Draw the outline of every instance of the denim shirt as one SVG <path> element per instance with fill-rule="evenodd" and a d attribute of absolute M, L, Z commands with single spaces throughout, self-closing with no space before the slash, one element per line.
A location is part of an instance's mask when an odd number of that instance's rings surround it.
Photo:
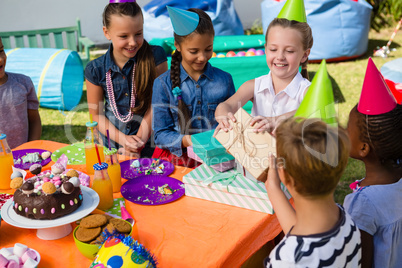
<path fill-rule="evenodd" d="M 123 123 L 117 119 L 113 113 L 107 90 L 106 79 L 106 74 L 108 70 L 111 70 L 111 75 L 117 109 L 120 114 L 124 116 L 127 115 L 130 109 L 130 105 L 132 81 L 132 72 L 133 66 L 136 61 L 136 56 L 128 60 L 121 70 L 115 63 L 112 58 L 113 45 L 110 44 L 108 51 L 100 57 L 88 63 L 85 69 L 85 78 L 93 84 L 102 87 L 105 101 L 105 115 L 112 124 L 123 133 L 127 135 L 136 135 L 142 120 L 145 114 L 134 114 L 132 120 L 126 123 Z M 156 66 L 166 61 L 166 54 L 162 47 L 158 46 L 151 46 Z M 118 144 L 111 140 L 111 147 L 117 148 L 122 147 Z M 102 134 L 103 144 L 107 144 L 107 140 Z M 137 102 L 135 106 L 139 106 Z"/>
<path fill-rule="evenodd" d="M 215 112 L 217 105 L 232 96 L 235 92 L 234 84 L 230 74 L 212 66 L 208 62 L 205 70 L 197 82 L 190 77 L 180 64 L 180 77 L 181 81 L 180 88 L 182 91 L 182 99 L 189 109 L 191 116 L 191 126 L 188 134 L 193 134 L 209 130 L 215 128 L 218 124 L 215 118 Z M 169 70 L 154 80 L 152 101 L 153 115 L 152 125 L 154 132 L 155 142 L 157 146 L 163 149 L 168 149 L 172 153 L 180 157 L 183 154 L 181 142 L 184 135 L 180 133 L 178 121 L 178 101 L 172 92 L 172 85 L 170 77 L 170 70 Z"/>

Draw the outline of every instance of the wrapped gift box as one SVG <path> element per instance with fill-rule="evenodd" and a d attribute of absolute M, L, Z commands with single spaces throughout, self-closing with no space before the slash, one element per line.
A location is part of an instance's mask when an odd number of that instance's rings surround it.
<path fill-rule="evenodd" d="M 240 173 L 246 178 L 255 182 L 258 182 L 258 180 L 246 169 L 241 165 L 239 161 L 235 160 L 236 171 Z"/>
<path fill-rule="evenodd" d="M 250 126 L 250 122 L 252 118 L 244 109 L 240 108 L 234 115 L 237 121 L 235 124 L 230 119 L 229 122 L 233 128 L 227 132 L 222 131 L 222 130 L 217 133 L 216 138 L 239 163 L 255 178 L 260 181 L 265 181 L 269 165 L 269 154 L 270 152 L 276 155 L 276 141 L 273 136 L 266 132 L 253 132 L 255 126 Z"/>
<path fill-rule="evenodd" d="M 209 166 L 217 165 L 221 163 L 231 161 L 235 159 L 231 154 L 227 153 L 226 148 L 221 145 L 213 136 L 214 130 L 208 131 L 192 135 L 191 138 L 193 144 L 192 148 L 194 153 L 202 160 L 202 162 Z"/>
<path fill-rule="evenodd" d="M 184 176 L 183 181 L 185 185 L 185 195 L 225 204 L 257 211 L 273 214 L 273 210 L 271 202 L 270 202 L 263 182 L 254 182 L 244 177 L 234 169 L 221 173 L 203 164 Z M 284 186 L 282 186 L 287 197 L 290 198 L 290 194 Z"/>
<path fill-rule="evenodd" d="M 209 166 L 217 171 L 222 172 L 226 171 L 235 167 L 236 165 L 236 163 L 234 159 L 229 161 L 228 161 Z M 197 155 L 194 153 L 193 148 L 192 146 L 188 147 L 187 146 L 187 151 L 188 157 L 189 157 L 201 163 L 204 163 L 202 159 Z"/>

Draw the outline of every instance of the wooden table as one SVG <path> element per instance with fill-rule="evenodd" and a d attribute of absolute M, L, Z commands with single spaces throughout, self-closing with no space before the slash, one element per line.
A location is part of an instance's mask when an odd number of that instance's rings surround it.
<path fill-rule="evenodd" d="M 132 235 L 136 239 L 155 255 L 160 267 L 239 267 L 265 244 L 273 239 L 281 232 L 281 228 L 275 216 L 263 213 L 186 196 L 166 205 L 150 206 L 138 205 L 128 201 L 126 203 L 127 209 L 136 221 Z M 17 228 L 2 221 L 0 228 L 0 248 L 13 246 L 16 242 L 25 244 L 39 252 L 42 258 L 39 267 L 89 267 L 92 262 L 80 253 L 76 247 L 71 233 L 66 237 L 56 240 L 47 241 L 39 239 L 36 235 L 36 230 Z M 53 151 L 68 145 L 44 140 L 25 143 L 15 150 L 32 148 L 43 149 Z M 180 180 L 193 169 L 177 167 L 170 176 Z M 85 172 L 85 165 L 71 167 Z M 116 193 L 114 197 L 121 197 L 121 193 Z M 11 190 L 0 190 L 11 194 Z"/>

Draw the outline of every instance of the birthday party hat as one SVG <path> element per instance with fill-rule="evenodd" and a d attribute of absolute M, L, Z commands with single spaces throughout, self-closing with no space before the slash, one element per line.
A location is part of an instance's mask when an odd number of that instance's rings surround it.
<path fill-rule="evenodd" d="M 376 115 L 386 113 L 392 110 L 396 107 L 397 103 L 395 98 L 388 87 L 381 74 L 378 70 L 371 58 L 369 58 L 364 80 L 359 102 L 357 108 L 360 113 L 368 115 Z"/>
<path fill-rule="evenodd" d="M 317 72 L 314 77 L 310 86 L 304 98 L 296 112 L 294 116 L 296 117 L 313 118 L 318 118 L 322 120 L 328 124 L 337 124 L 336 115 L 332 85 L 327 72 L 326 63 L 325 58 L 321 63 Z"/>
<path fill-rule="evenodd" d="M 301 22 L 307 22 L 305 10 L 304 1 L 302 0 L 287 0 L 277 17 L 280 18 L 284 18 L 289 20 L 293 20 Z"/>
<path fill-rule="evenodd" d="M 199 16 L 197 13 L 184 10 L 172 7 L 167 6 L 167 9 L 173 26 L 174 32 L 178 35 L 183 36 L 187 35 L 191 33 L 197 28 L 199 21 Z"/>

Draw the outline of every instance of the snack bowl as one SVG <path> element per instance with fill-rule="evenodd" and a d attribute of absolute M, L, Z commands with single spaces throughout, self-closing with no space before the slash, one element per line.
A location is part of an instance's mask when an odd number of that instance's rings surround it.
<path fill-rule="evenodd" d="M 34 251 L 36 255 L 36 261 L 38 262 L 38 266 L 39 265 L 41 258 L 40 254 L 39 253 L 39 252 L 34 249 L 30 248 L 27 249 Z M 13 247 L 8 247 L 7 249 L 11 251 L 13 251 Z"/>
<path fill-rule="evenodd" d="M 79 226 L 77 226 L 74 230 L 73 235 L 75 243 L 78 249 L 81 253 L 82 254 L 89 259 L 94 260 L 96 256 L 102 245 L 91 244 L 80 241 L 76 238 L 76 231 L 78 230 Z M 131 231 L 130 231 L 129 235 L 131 235 L 133 230 L 133 227 L 131 227 Z"/>

